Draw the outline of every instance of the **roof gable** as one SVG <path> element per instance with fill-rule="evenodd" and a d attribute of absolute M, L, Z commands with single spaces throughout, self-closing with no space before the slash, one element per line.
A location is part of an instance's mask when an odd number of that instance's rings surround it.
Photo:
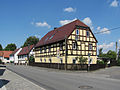
<path fill-rule="evenodd" d="M 19 48 L 15 50 L 9 55 L 11 56 L 15 54 L 20 48 Z"/>
<path fill-rule="evenodd" d="M 34 47 L 34 45 L 30 45 L 30 46 L 23 47 L 22 50 L 17 54 L 20 55 L 25 55 L 29 54 L 29 53 Z"/>

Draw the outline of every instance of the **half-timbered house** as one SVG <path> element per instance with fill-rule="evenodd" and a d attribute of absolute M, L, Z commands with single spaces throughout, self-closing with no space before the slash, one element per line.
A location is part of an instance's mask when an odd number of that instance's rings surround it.
<path fill-rule="evenodd" d="M 91 64 L 95 64 L 97 60 L 97 41 L 94 35 L 89 27 L 79 20 L 76 20 L 63 26 L 58 28 L 53 28 L 55 29 L 49 32 L 36 44 L 35 49 L 35 62 L 48 63 L 66 63 L 70 64 L 74 63 L 78 63 L 78 62 L 75 58 L 80 56 L 87 57 L 88 59 L 89 55 L 92 61 Z"/>

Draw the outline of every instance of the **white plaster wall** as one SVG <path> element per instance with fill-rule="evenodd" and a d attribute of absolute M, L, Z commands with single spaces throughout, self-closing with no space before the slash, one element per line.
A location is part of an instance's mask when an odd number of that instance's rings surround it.
<path fill-rule="evenodd" d="M 14 63 L 18 63 L 18 54 L 22 49 L 21 47 L 14 55 Z"/>

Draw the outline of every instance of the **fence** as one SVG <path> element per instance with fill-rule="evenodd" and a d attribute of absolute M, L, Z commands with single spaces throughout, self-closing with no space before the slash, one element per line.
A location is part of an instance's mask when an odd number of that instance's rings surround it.
<path fill-rule="evenodd" d="M 40 67 L 51 68 L 56 69 L 65 70 L 65 64 L 51 63 L 31 63 L 28 65 L 32 66 L 36 66 Z M 67 70 L 88 70 L 88 64 L 67 64 Z M 107 66 L 104 64 L 91 64 L 90 67 L 90 71 L 100 69 L 100 68 L 104 68 Z"/>

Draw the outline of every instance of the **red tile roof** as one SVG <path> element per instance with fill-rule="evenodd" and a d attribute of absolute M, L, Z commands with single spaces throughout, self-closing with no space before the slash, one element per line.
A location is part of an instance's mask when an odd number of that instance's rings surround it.
<path fill-rule="evenodd" d="M 11 56 L 15 54 L 20 48 L 19 48 L 15 50 L 9 55 Z"/>
<path fill-rule="evenodd" d="M 37 47 L 48 44 L 63 40 L 64 40 L 66 35 L 66 37 L 70 37 L 69 36 L 76 27 L 76 25 L 79 26 L 88 27 L 90 29 L 89 27 L 79 20 L 76 20 L 63 26 L 53 30 L 49 32 L 37 43 L 35 47 Z M 94 38 L 96 39 L 95 36 Z"/>
<path fill-rule="evenodd" d="M 7 58 L 9 58 L 9 55 L 14 51 L 0 51 L 0 56 Z"/>
<path fill-rule="evenodd" d="M 19 54 L 18 52 L 18 55 L 26 55 L 33 49 L 34 45 L 30 45 L 29 47 L 27 46 L 22 48 L 22 49 Z"/>

